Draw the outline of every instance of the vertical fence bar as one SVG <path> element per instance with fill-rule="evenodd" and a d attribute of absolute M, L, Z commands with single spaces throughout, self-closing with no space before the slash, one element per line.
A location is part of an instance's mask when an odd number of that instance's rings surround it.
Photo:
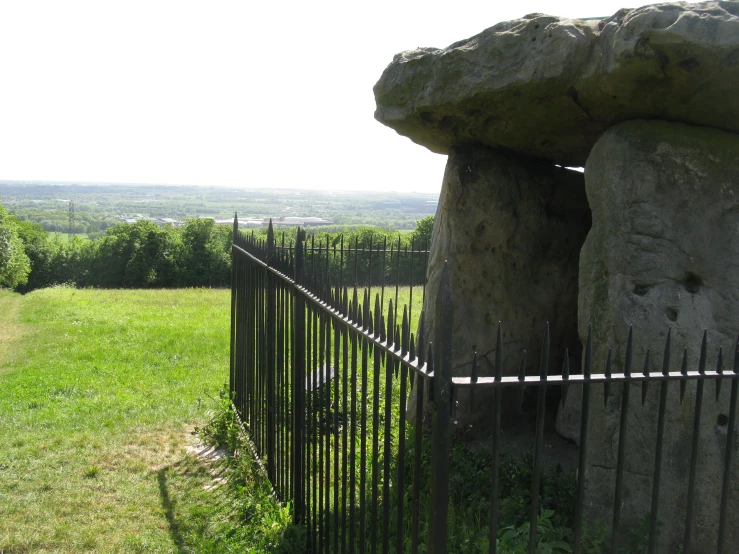
<path fill-rule="evenodd" d="M 304 491 L 305 466 L 303 460 L 304 446 L 306 437 L 304 424 L 306 412 L 305 405 L 305 302 L 301 293 L 297 291 L 297 287 L 301 286 L 304 268 L 303 243 L 300 230 L 298 227 L 295 246 L 295 253 L 294 276 L 295 285 L 292 292 L 294 309 L 292 336 L 293 353 L 292 355 L 294 371 L 292 383 L 292 399 L 293 443 L 292 447 L 293 457 L 293 487 L 295 498 L 294 523 L 307 523 Z"/>
<path fill-rule="evenodd" d="M 333 552 L 339 554 L 340 522 L 341 513 L 339 501 L 341 492 L 340 463 L 341 455 L 339 425 L 339 413 L 342 405 L 340 394 L 341 376 L 346 367 L 340 361 L 341 331 L 338 321 L 334 321 L 334 354 L 333 361 L 335 365 L 333 417 L 333 429 L 334 447 L 333 454 L 334 470 L 333 474 L 334 478 L 333 489 L 334 494 L 333 499 L 334 527 L 334 547 Z M 337 307 L 340 303 L 339 297 L 336 299 Z"/>
<path fill-rule="evenodd" d="M 392 450 L 391 438 L 392 424 L 392 379 L 394 371 L 394 363 L 391 357 L 387 355 L 387 361 L 385 369 L 385 394 L 384 398 L 385 406 L 385 411 L 384 415 L 385 423 L 383 437 L 384 446 L 383 493 L 383 554 L 389 554 L 390 487 L 390 481 Z M 393 303 L 391 298 L 388 312 L 387 331 L 387 344 L 391 346 L 395 342 L 394 337 L 395 315 L 393 309 Z"/>
<path fill-rule="evenodd" d="M 362 338 L 362 364 L 361 387 L 362 392 L 361 397 L 363 400 L 361 404 L 361 420 L 360 424 L 361 430 L 360 457 L 360 508 L 359 523 L 360 553 L 366 553 L 366 498 L 367 464 L 367 410 L 368 400 L 367 396 L 368 382 L 368 356 L 369 344 L 366 338 Z"/>
<path fill-rule="evenodd" d="M 627 343 L 624 373 L 627 378 L 624 382 L 622 391 L 617 466 L 617 470 L 615 490 L 614 511 L 612 525 L 611 552 L 618 552 L 618 548 L 620 521 L 620 516 L 622 501 L 623 477 L 625 466 L 625 454 L 628 406 L 629 406 L 630 381 L 633 350 L 633 328 L 630 327 Z"/>
<path fill-rule="evenodd" d="M 309 471 L 311 506 L 311 525 L 310 529 L 311 535 L 312 553 L 318 552 L 319 529 L 318 494 L 318 481 L 317 477 L 318 467 L 318 446 L 319 422 L 316 417 L 318 411 L 317 388 L 317 378 L 315 368 L 318 350 L 317 345 L 318 330 L 315 310 L 311 303 L 308 315 L 309 332 L 308 337 L 309 344 L 306 364 L 308 369 L 309 389 L 309 406 L 308 413 L 310 424 L 310 467 Z M 314 268 L 313 251 L 311 257 L 311 267 Z M 312 274 L 311 280 L 314 284 L 315 278 Z"/>
<path fill-rule="evenodd" d="M 414 236 L 411 236 L 411 259 L 410 264 L 409 287 L 409 318 L 413 319 L 412 318 L 413 310 L 413 276 L 415 247 Z M 406 256 L 407 254 L 407 246 L 406 248 Z"/>
<path fill-rule="evenodd" d="M 317 385 L 313 392 L 315 401 L 318 405 L 318 419 L 316 437 L 318 444 L 318 476 L 317 480 L 318 494 L 318 506 L 319 514 L 317 519 L 318 525 L 318 553 L 325 553 L 325 499 L 324 495 L 325 489 L 325 426 L 325 410 L 323 368 L 325 361 L 326 330 L 324 315 L 316 310 L 316 317 L 318 321 L 318 357 L 311 369 L 318 380 Z M 320 253 L 318 262 L 320 265 Z"/>
<path fill-rule="evenodd" d="M 239 256 L 240 277 L 237 283 L 239 289 L 237 303 L 237 310 L 239 314 L 240 323 L 237 327 L 237 340 L 240 346 L 237 348 L 238 376 L 239 386 L 237 407 L 243 422 L 249 423 L 249 418 L 247 398 L 250 393 L 248 388 L 250 370 L 247 349 L 249 342 L 250 329 L 248 325 L 249 319 L 248 293 L 250 282 L 250 273 L 249 268 L 242 256 Z"/>
<path fill-rule="evenodd" d="M 253 264 L 246 264 L 247 269 L 246 296 L 245 308 L 246 312 L 246 334 L 247 338 L 245 350 L 246 380 L 246 404 L 245 409 L 248 415 L 248 422 L 249 428 L 256 445 L 256 419 L 255 415 L 256 395 L 255 368 L 255 336 L 256 316 L 255 318 L 256 289 L 257 285 L 255 277 L 255 273 Z"/>
<path fill-rule="evenodd" d="M 236 295 L 237 269 L 236 254 L 237 250 L 234 246 L 238 232 L 238 220 L 236 212 L 234 218 L 231 257 L 231 324 L 230 347 L 230 362 L 229 385 L 229 395 L 232 401 L 235 388 L 235 366 L 236 336 Z"/>
<path fill-rule="evenodd" d="M 489 533 L 489 554 L 496 554 L 497 550 L 497 533 L 499 522 L 499 469 L 500 447 L 501 408 L 502 402 L 502 390 L 500 386 L 496 386 L 493 391 L 493 436 L 492 469 L 491 467 L 492 477 L 491 506 Z M 501 382 L 503 373 L 502 360 L 502 350 L 503 346 L 502 335 L 502 325 L 500 321 L 498 325 L 496 345 L 495 368 L 495 380 L 499 383 Z"/>
<path fill-rule="evenodd" d="M 348 400 L 348 388 L 350 368 L 349 361 L 349 332 L 348 327 L 344 327 L 342 338 L 342 373 L 343 383 L 342 390 L 343 394 L 342 411 L 342 453 L 343 457 L 342 462 L 342 529 L 341 548 L 342 554 L 346 554 L 347 528 L 349 523 L 347 502 L 348 498 L 349 462 L 348 423 L 349 425 Z M 346 314 L 348 311 L 347 307 L 348 303 L 348 292 L 344 288 L 344 307 L 342 311 Z M 355 396 L 355 391 L 352 389 L 352 396 Z"/>
<path fill-rule="evenodd" d="M 534 465 L 532 477 L 531 500 L 529 519 L 530 521 L 528 550 L 530 554 L 535 554 L 536 548 L 536 540 L 538 509 L 538 500 L 542 467 L 543 439 L 545 415 L 546 389 L 546 384 L 548 373 L 550 342 L 549 322 L 546 322 L 545 333 L 542 347 L 540 377 L 540 381 L 538 389 L 538 398 Z"/>
<path fill-rule="evenodd" d="M 420 500 L 423 440 L 423 432 L 424 396 L 427 378 L 418 375 L 415 379 L 417 384 L 416 389 L 416 404 L 414 438 L 414 477 L 412 493 L 411 546 L 411 554 L 418 554 L 419 540 Z M 424 311 L 421 312 L 420 325 L 418 337 L 418 365 L 423 368 L 427 359 L 431 361 L 432 357 L 426 358 L 426 344 L 424 318 Z"/>
<path fill-rule="evenodd" d="M 265 350 L 266 362 L 266 389 L 267 427 L 266 431 L 267 461 L 267 474 L 271 483 L 276 484 L 276 437 L 277 433 L 275 416 L 276 392 L 276 379 L 275 354 L 276 338 L 275 334 L 276 328 L 276 284 L 275 277 L 269 269 L 274 266 L 276 261 L 274 232 L 271 219 L 270 219 L 267 238 L 267 254 L 266 289 L 267 299 L 266 306 L 267 310 L 266 317 L 266 346 Z"/>
<path fill-rule="evenodd" d="M 449 480 L 449 463 L 452 397 L 452 339 L 454 320 L 453 314 L 454 304 L 449 267 L 445 261 L 439 292 L 436 299 L 435 322 L 434 328 L 437 336 L 438 353 L 436 354 L 439 360 L 434 377 L 434 400 L 436 404 L 433 425 L 431 469 L 431 500 L 429 554 L 445 554 L 447 545 L 447 523 Z"/>
<path fill-rule="evenodd" d="M 692 436 L 690 469 L 684 540 L 683 544 L 684 554 L 690 554 L 691 550 L 692 532 L 693 507 L 695 498 L 695 481 L 697 470 L 697 463 L 700 429 L 702 406 L 704 383 L 704 378 L 698 378 L 696 385 L 696 397 L 694 409 L 693 436 Z M 705 373 L 705 369 L 707 356 L 707 331 L 704 330 L 700 353 L 699 366 L 698 370 L 701 376 Z"/>
<path fill-rule="evenodd" d="M 350 332 L 351 348 L 351 406 L 350 419 L 351 423 L 350 436 L 350 464 L 349 487 L 350 494 L 349 503 L 350 508 L 349 517 L 349 543 L 350 547 L 349 552 L 352 554 L 355 552 L 356 532 L 356 522 L 355 518 L 356 502 L 356 461 L 357 421 L 357 394 L 358 352 L 357 332 Z M 354 290 L 353 302 L 357 301 L 356 287 L 355 285 Z M 356 306 L 352 309 L 356 310 Z"/>
<path fill-rule="evenodd" d="M 383 241 L 382 254 L 382 260 L 381 269 L 382 273 L 381 292 L 381 296 L 380 303 L 383 310 L 385 305 L 384 300 L 384 296 L 386 281 L 386 275 L 387 253 L 387 236 L 385 236 Z"/>
<path fill-rule="evenodd" d="M 586 468 L 589 422 L 590 400 L 591 384 L 589 380 L 592 372 L 592 325 L 589 324 L 583 368 L 583 374 L 585 378 L 582 388 L 582 395 L 580 431 L 580 446 L 578 467 L 576 501 L 575 512 L 573 550 L 574 554 L 580 554 L 581 548 L 583 525 L 585 472 Z M 610 350 L 605 372 L 610 373 Z"/>
<path fill-rule="evenodd" d="M 244 273 L 242 265 L 240 252 L 235 251 L 234 256 L 234 262 L 237 267 L 235 274 L 235 282 L 234 287 L 236 300 L 235 303 L 235 310 L 234 349 L 235 347 L 234 362 L 234 386 L 231 392 L 233 402 L 243 422 L 244 416 L 241 405 L 243 394 L 243 349 L 244 345 L 243 326 L 243 307 L 244 303 L 243 292 L 243 285 Z"/>
<path fill-rule="evenodd" d="M 283 285 L 281 280 L 275 279 L 276 291 L 276 336 L 275 389 L 275 418 L 276 484 L 279 496 L 283 502 L 287 499 L 284 488 L 285 484 L 283 473 L 285 463 L 283 441 L 285 428 L 283 415 L 284 411 L 283 402 L 285 398 L 283 384 L 284 379 L 283 372 L 284 363 L 283 356 L 283 342 L 284 308 L 285 302 L 283 296 Z M 276 264 L 279 264 L 279 252 L 276 257 Z"/>
<path fill-rule="evenodd" d="M 324 405 L 324 428 L 323 439 L 325 443 L 325 478 L 323 482 L 325 491 L 324 496 L 324 551 L 328 553 L 331 548 L 331 478 L 332 474 L 331 461 L 331 441 L 333 434 L 331 428 L 331 386 L 330 371 L 332 360 L 331 352 L 332 338 L 331 319 L 322 313 L 322 319 L 325 331 L 325 341 L 324 361 L 322 366 L 323 378 L 322 396 Z M 330 287 L 326 281 L 324 298 L 327 298 Z M 326 256 L 328 261 L 329 251 L 327 247 Z"/>
<path fill-rule="evenodd" d="M 372 485 L 371 508 L 371 550 L 372 554 L 376 554 L 378 545 L 378 531 L 377 527 L 378 517 L 379 475 L 379 452 L 380 398 L 381 354 L 379 347 L 375 346 L 373 349 L 373 405 L 372 440 Z M 374 319 L 374 336 L 379 339 L 381 332 L 381 313 L 378 294 L 376 297 Z"/>
<path fill-rule="evenodd" d="M 650 525 L 648 550 L 649 554 L 656 554 L 657 550 L 657 530 L 659 507 L 659 495 L 661 471 L 666 405 L 667 394 L 668 390 L 668 380 L 663 380 L 660 384 L 660 393 L 658 413 L 657 433 L 655 451 L 655 465 L 654 469 L 650 517 Z M 663 358 L 662 376 L 669 375 L 671 336 L 671 327 L 668 331 Z"/>
<path fill-rule="evenodd" d="M 407 395 L 407 371 L 405 367 L 401 367 L 400 378 L 400 389 L 398 407 L 399 412 L 398 447 L 397 478 L 397 491 L 398 498 L 396 532 L 396 552 L 402 552 L 404 540 L 403 525 L 404 517 L 405 483 L 405 441 L 406 429 L 405 406 Z M 409 329 L 408 312 L 406 307 L 403 315 L 401 335 L 400 340 L 401 354 L 404 358 L 409 352 Z"/>
<path fill-rule="evenodd" d="M 256 444 L 259 455 L 263 460 L 264 454 L 263 433 L 262 428 L 264 419 L 263 416 L 263 405 L 265 397 L 265 392 L 263 384 L 263 366 L 264 342 L 264 325 L 263 314 L 264 286 L 263 282 L 264 272 L 261 267 L 255 267 L 256 294 L 255 311 L 255 329 L 256 333 L 255 348 L 255 358 L 256 380 L 255 384 L 256 400 L 255 406 L 256 418 Z M 259 243 L 257 241 L 257 248 L 261 250 Z"/>
<path fill-rule="evenodd" d="M 737 401 L 737 397 L 739 390 L 739 380 L 736 376 L 739 372 L 739 337 L 735 344 L 733 368 L 734 376 L 731 380 L 729 411 L 723 476 L 719 518 L 717 549 L 717 554 L 724 554 L 726 529 L 726 516 L 732 464 L 733 460 L 734 440 L 734 435 L 736 419 Z"/>
<path fill-rule="evenodd" d="M 398 238 L 396 256 L 395 287 L 395 305 L 398 305 L 399 290 L 400 282 L 400 248 L 401 238 L 399 234 Z M 391 246 L 391 265 L 392 263 L 392 244 Z"/>

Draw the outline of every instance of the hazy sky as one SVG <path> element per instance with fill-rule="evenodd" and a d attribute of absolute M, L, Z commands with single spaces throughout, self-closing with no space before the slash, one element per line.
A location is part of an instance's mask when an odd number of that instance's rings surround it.
<path fill-rule="evenodd" d="M 609 16 L 621 7 L 636 7 L 650 2 L 525 0 L 513 1 L 384 1 L 351 2 L 205 1 L 20 1 L 0 0 L 0 179 L 29 179 L 324 188 L 439 191 L 446 156 L 435 155 L 375 121 L 372 87 L 395 53 L 421 46 L 441 47 L 475 34 L 495 23 L 536 12 L 573 17 Z"/>

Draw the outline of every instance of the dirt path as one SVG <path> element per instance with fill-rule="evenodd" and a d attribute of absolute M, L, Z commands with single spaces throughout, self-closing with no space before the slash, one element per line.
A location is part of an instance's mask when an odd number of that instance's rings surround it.
<path fill-rule="evenodd" d="M 6 366 L 6 362 L 9 354 L 11 345 L 21 338 L 27 331 L 26 326 L 20 323 L 19 318 L 19 314 L 22 302 L 22 296 L 19 294 L 0 291 L 0 375 L 8 372 L 12 369 Z"/>

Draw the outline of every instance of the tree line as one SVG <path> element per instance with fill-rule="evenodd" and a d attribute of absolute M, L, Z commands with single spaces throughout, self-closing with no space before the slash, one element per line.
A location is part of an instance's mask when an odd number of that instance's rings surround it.
<path fill-rule="evenodd" d="M 26 292 L 36 289 L 66 283 L 80 287 L 123 288 L 229 287 L 230 283 L 232 226 L 218 225 L 211 219 L 190 219 L 182 227 L 158 226 L 151 222 L 121 223 L 106 229 L 102 235 L 88 242 L 72 236 L 67 243 L 57 236 L 53 238 L 38 224 L 22 220 L 10 214 L 0 204 L 0 286 Z M 398 236 L 402 237 L 401 248 L 410 247 L 411 241 L 419 245 L 429 236 L 433 221 L 432 217 L 421 220 L 415 233 L 401 235 L 370 227 L 355 229 L 345 235 L 345 244 L 365 244 L 371 239 L 375 245 L 384 240 L 397 245 Z M 321 244 L 337 242 L 338 234 L 317 233 L 312 239 Z M 295 230 L 285 232 L 285 242 L 295 241 Z M 257 229 L 256 234 L 266 234 L 266 229 Z"/>

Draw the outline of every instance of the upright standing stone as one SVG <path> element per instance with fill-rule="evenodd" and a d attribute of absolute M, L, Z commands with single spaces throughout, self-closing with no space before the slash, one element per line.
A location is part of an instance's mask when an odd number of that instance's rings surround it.
<path fill-rule="evenodd" d="M 630 121 L 611 128 L 596 143 L 586 163 L 585 182 L 594 223 L 583 247 L 580 259 L 578 322 L 581 340 L 585 340 L 589 321 L 593 323 L 596 371 L 601 373 L 608 346 L 613 346 L 613 372 L 622 372 L 629 324 L 634 326 L 634 372 L 642 372 L 646 350 L 651 349 L 651 371 L 661 371 L 663 349 L 668 328 L 672 327 L 672 371 L 679 371 L 683 347 L 687 347 L 689 370 L 697 370 L 702 329 L 708 329 L 708 369 L 715 369 L 718 347 L 723 347 L 725 365 L 731 366 L 739 319 L 739 135 L 703 127 L 657 121 Z M 680 404 L 678 383 L 670 383 L 661 485 L 660 513 L 651 515 L 662 522 L 661 538 L 666 552 L 676 552 L 683 535 L 697 382 L 689 382 L 684 402 Z M 722 470 L 726 444 L 729 386 L 726 382 L 717 403 L 713 381 L 706 383 L 700 434 L 694 529 L 695 552 L 715 551 Z M 649 515 L 655 450 L 659 386 L 652 384 L 642 408 L 640 386 L 634 385 L 628 414 L 623 514 Z M 601 385 L 594 387 L 586 479 L 590 514 L 611 518 L 619 436 L 618 431 L 622 388 L 614 386 L 604 408 Z M 728 533 L 731 553 L 739 550 L 739 464 L 735 464 L 732 475 Z"/>
<path fill-rule="evenodd" d="M 498 320 L 503 322 L 504 374 L 517 374 L 522 351 L 527 349 L 529 369 L 538 374 L 541 343 L 546 321 L 551 324 L 552 360 L 561 360 L 565 346 L 577 345 L 577 278 L 579 250 L 590 225 L 590 215 L 585 196 L 582 174 L 536 160 L 479 146 L 453 148 L 450 152 L 435 220 L 429 264 L 425 308 L 428 337 L 434 337 L 433 308 L 445 260 L 449 261 L 455 298 L 454 375 L 470 376 L 472 352 L 477 350 L 480 375 L 493 375 L 494 351 Z M 459 422 L 474 419 L 468 402 L 460 397 Z M 474 411 L 487 414 L 484 398 L 477 397 Z"/>

